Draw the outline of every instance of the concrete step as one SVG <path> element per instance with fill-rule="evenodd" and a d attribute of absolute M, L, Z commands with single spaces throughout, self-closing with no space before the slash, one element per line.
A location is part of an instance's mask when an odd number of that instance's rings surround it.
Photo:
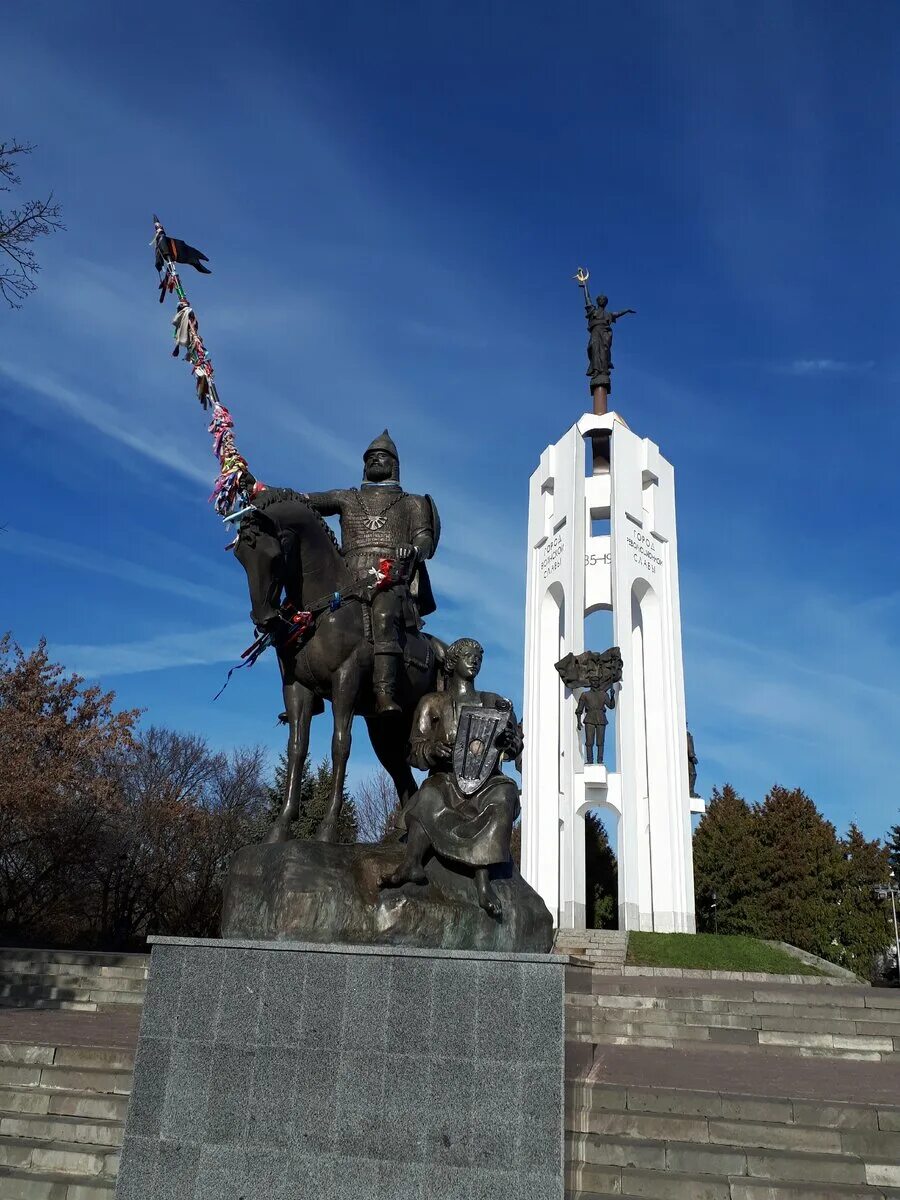
<path fill-rule="evenodd" d="M 58 1045 L 4 1041 L 0 1045 L 0 1198 L 14 1200 L 112 1200 L 133 1073 L 134 1051 L 125 1047 L 86 1045 Z"/>
<path fill-rule="evenodd" d="M 571 1175 L 574 1182 L 584 1182 L 584 1166 L 605 1167 L 635 1167 L 665 1175 L 714 1176 L 725 1182 L 734 1176 L 777 1183 L 837 1184 L 867 1186 L 866 1164 L 858 1157 L 765 1150 L 749 1150 L 739 1147 L 673 1142 L 642 1141 L 637 1139 L 573 1134 L 566 1142 L 567 1153 L 573 1164 Z"/>
<path fill-rule="evenodd" d="M 20 983 L 0 985 L 0 1004 L 12 1001 L 51 1000 L 56 999 L 69 1001 L 143 1004 L 144 990 L 125 987 L 111 987 L 104 984 L 95 984 L 90 981 L 81 981 L 77 983 L 55 983 L 33 984 Z"/>
<path fill-rule="evenodd" d="M 0 1008 L 54 1009 L 91 1012 L 117 1004 L 141 1005 L 143 1001 L 149 967 L 149 955 L 9 948 L 0 951 Z"/>
<path fill-rule="evenodd" d="M 710 1045 L 738 1053 L 760 1053 L 776 1055 L 832 1059 L 853 1062 L 900 1062 L 900 1051 L 883 1051 L 853 1047 L 841 1048 L 831 1044 L 810 1044 L 801 1040 L 804 1035 L 785 1035 L 782 1040 L 762 1041 L 748 1041 L 737 1036 L 740 1031 L 721 1031 L 717 1037 L 703 1037 L 704 1031 L 697 1029 L 697 1038 L 658 1030 L 656 1036 L 640 1033 L 615 1035 L 573 1032 L 567 1031 L 567 1037 L 575 1041 L 583 1041 L 596 1046 L 630 1046 L 661 1049 L 683 1048 L 688 1045 Z"/>
<path fill-rule="evenodd" d="M 62 999 L 38 997 L 32 999 L 11 997 L 0 999 L 0 1008 L 42 1010 L 51 1010 L 77 1012 L 97 1012 L 101 1006 L 95 1001 L 75 1001 Z"/>
<path fill-rule="evenodd" d="M 670 1114 L 815 1126 L 834 1129 L 894 1133 L 900 1133 L 900 1105 L 881 1102 L 865 1103 L 707 1091 L 681 1088 L 610 1084 L 587 1081 L 566 1084 L 566 1103 L 572 1112 L 599 1111 Z"/>
<path fill-rule="evenodd" d="M 753 1019 L 731 1014 L 699 1014 L 667 1013 L 657 1008 L 650 1014 L 625 1013 L 618 1008 L 616 1015 L 601 1013 L 573 1013 L 565 1024 L 568 1030 L 600 1034 L 638 1034 L 645 1037 L 680 1038 L 687 1040 L 705 1038 L 764 1045 L 804 1045 L 820 1049 L 857 1050 L 875 1050 L 888 1055 L 899 1050 L 900 1029 L 888 1025 L 888 1033 L 877 1033 L 865 1022 L 823 1021 L 802 1022 L 792 1018 Z"/>
<path fill-rule="evenodd" d="M 805 983 L 795 983 L 792 977 L 782 982 L 768 977 L 762 981 L 744 978 L 728 978 L 721 974 L 711 978 L 650 977 L 627 973 L 620 980 L 608 979 L 594 980 L 594 994 L 652 997 L 695 997 L 711 1001 L 737 1001 L 882 1009 L 900 1009 L 900 993 L 895 989 L 872 988 L 807 977 Z"/>
<path fill-rule="evenodd" d="M 641 1086 L 627 1086 L 586 1081 L 566 1085 L 566 1145 L 567 1185 L 573 1193 L 715 1200 L 821 1200 L 854 1196 L 887 1197 L 900 1183 L 900 1105 L 831 1102 Z"/>
<path fill-rule="evenodd" d="M 144 998 L 143 993 L 137 993 L 100 989 L 76 993 L 70 992 L 65 989 L 33 989 L 23 988 L 10 995 L 0 996 L 0 1008 L 51 1009 L 70 1011 L 95 1012 L 102 1008 L 113 1008 L 121 1006 L 142 1006 Z"/>
<path fill-rule="evenodd" d="M 615 1008 L 748 1013 L 767 1013 L 815 1020 L 834 1019 L 853 1021 L 875 1021 L 900 1024 L 900 1007 L 875 990 L 862 994 L 828 989 L 818 992 L 811 988 L 800 990 L 794 987 L 756 989 L 746 984 L 733 986 L 727 990 L 721 986 L 700 988 L 680 982 L 664 986 L 636 982 L 633 978 L 591 978 L 592 995 L 571 994 L 570 1003 L 593 1004 L 610 1010 Z"/>
<path fill-rule="evenodd" d="M 4 995 L 15 989 L 46 989 L 50 988 L 80 990 L 104 990 L 112 992 L 131 992 L 143 995 L 146 990 L 146 980 L 140 977 L 103 975 L 99 973 L 73 973 L 65 972 L 47 973 L 26 972 L 18 975 L 0 976 L 0 995 Z"/>
<path fill-rule="evenodd" d="M 118 1169 L 119 1153 L 117 1148 L 80 1143 L 52 1142 L 0 1134 L 0 1166 L 22 1171 L 49 1172 L 90 1178 L 96 1176 L 114 1180 Z"/>
<path fill-rule="evenodd" d="M 146 968 L 149 963 L 149 954 L 47 949 L 15 947 L 0 948 L 0 971 L 12 964 L 74 964 L 90 967 Z"/>
<path fill-rule="evenodd" d="M 122 1122 L 116 1119 L 103 1119 L 54 1114 L 19 1113 L 15 1114 L 0 1114 L 0 1136 L 37 1141 L 89 1144 L 96 1147 L 121 1147 L 124 1129 Z"/>
<path fill-rule="evenodd" d="M 900 1062 L 900 998 L 885 990 L 856 987 L 815 989 L 787 984 L 759 986 L 742 981 L 665 981 L 615 977 L 594 972 L 590 981 L 591 993 L 567 995 L 566 1034 L 572 1041 L 590 1042 L 596 1045 L 668 1048 L 706 1043 L 740 1050 L 867 1062 Z"/>
<path fill-rule="evenodd" d="M 149 960 L 144 956 L 135 956 L 135 961 L 122 962 L 119 956 L 109 956 L 113 961 L 107 961 L 101 958 L 97 961 L 90 960 L 72 961 L 66 958 L 51 960 L 20 959 L 4 957 L 0 951 L 0 979 L 28 974 L 46 975 L 59 974 L 91 974 L 106 978 L 146 978 L 149 970 Z"/>
<path fill-rule="evenodd" d="M 118 1094 L 88 1093 L 69 1089 L 16 1088 L 0 1087 L 0 1120 L 4 1115 L 13 1114 L 58 1115 L 124 1122 L 128 1103 L 128 1095 Z"/>
<path fill-rule="evenodd" d="M 0 1167 L 0 1195 L 5 1200 L 113 1200 L 115 1187 L 114 1180 L 100 1177 L 88 1177 L 52 1172 L 37 1173 Z"/>
<path fill-rule="evenodd" d="M 0 1087 L 13 1088 L 41 1088 L 68 1091 L 80 1091 L 106 1094 L 129 1095 L 131 1090 L 132 1071 L 80 1066 L 10 1063 L 0 1063 Z"/>
<path fill-rule="evenodd" d="M 736 1156 L 766 1151 L 860 1159 L 873 1164 L 900 1164 L 900 1134 L 875 1130 L 833 1129 L 819 1126 L 683 1115 L 677 1114 L 603 1111 L 576 1113 L 566 1121 L 567 1131 L 574 1138 L 584 1138 L 586 1147 L 596 1141 L 648 1145 L 665 1151 L 667 1146 L 679 1144 L 697 1147 L 709 1145 L 716 1156 L 726 1153 L 721 1147 Z M 722 1169 L 723 1174 L 754 1174 L 745 1167 Z M 665 1159 L 637 1165 L 666 1166 Z M 592 1161 L 613 1161 L 592 1156 Z M 860 1182 L 848 1178 L 845 1182 Z"/>
<path fill-rule="evenodd" d="M 148 966 L 145 962 L 128 966 L 112 965 L 83 962 L 18 962 L 0 960 L 0 979 L 5 980 L 24 977 L 48 977 L 62 975 L 82 975 L 106 980 L 117 979 L 145 980 L 148 975 Z"/>
<path fill-rule="evenodd" d="M 628 945 L 628 934 L 615 931 L 598 931 L 588 936 L 578 933 L 557 933 L 554 943 L 557 947 L 563 946 L 581 948 L 599 946 L 603 947 L 610 946 L 620 947 Z"/>
<path fill-rule="evenodd" d="M 581 1175 L 568 1173 L 567 1180 L 566 1200 L 605 1200 L 609 1197 L 631 1196 L 661 1200 L 880 1200 L 897 1195 L 896 1191 L 881 1186 L 803 1183 L 734 1177 L 707 1176 L 670 1172 L 663 1173 L 625 1166 L 620 1168 L 601 1168 L 596 1171 L 587 1170 Z"/>
<path fill-rule="evenodd" d="M 803 1017 L 779 1014 L 778 1006 L 759 1006 L 756 1011 L 712 1013 L 692 1008 L 608 1008 L 604 1003 L 597 1007 L 575 1003 L 567 1007 L 567 1019 L 583 1029 L 594 1028 L 598 1031 L 621 1032 L 623 1026 L 642 1027 L 647 1033 L 655 1026 L 671 1026 L 753 1030 L 763 1034 L 788 1033 L 830 1034 L 838 1038 L 876 1038 L 882 1042 L 900 1037 L 900 1023 L 895 1021 L 849 1020 L 839 1016 Z M 885 1043 L 879 1049 L 890 1050 Z"/>

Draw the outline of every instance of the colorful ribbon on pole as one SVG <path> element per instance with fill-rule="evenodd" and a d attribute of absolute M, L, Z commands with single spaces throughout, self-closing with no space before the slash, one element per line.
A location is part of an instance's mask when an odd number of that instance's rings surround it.
<path fill-rule="evenodd" d="M 219 471 L 210 499 L 219 515 L 226 519 L 233 514 L 237 505 L 243 507 L 265 487 L 256 480 L 235 444 L 232 415 L 218 397 L 212 361 L 201 336 L 196 316 L 184 290 L 176 264 L 190 265 L 202 273 L 212 273 L 203 264 L 208 260 L 202 252 L 182 241 L 168 236 L 158 218 L 154 214 L 154 236 L 152 244 L 156 257 L 156 267 L 160 275 L 160 303 L 164 301 L 166 294 L 173 293 L 177 296 L 177 310 L 172 322 L 175 345 L 173 356 L 177 357 L 182 347 L 194 377 L 198 398 L 204 410 L 212 410 L 208 430 L 213 438 L 213 450 L 219 462 Z"/>

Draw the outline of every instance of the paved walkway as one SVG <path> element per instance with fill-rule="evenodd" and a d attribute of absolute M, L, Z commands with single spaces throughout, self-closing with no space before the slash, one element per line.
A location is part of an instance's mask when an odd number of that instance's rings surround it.
<path fill-rule="evenodd" d="M 65 1045 L 131 1048 L 136 1047 L 140 1020 L 140 1010 L 123 1009 L 97 1013 L 57 1010 L 0 1009 L 0 1042 L 23 1042 L 48 1045 Z"/>
<path fill-rule="evenodd" d="M 651 1087 L 684 1088 L 695 1090 L 803 1099 L 815 1099 L 862 1103 L 897 1103 L 900 1098 L 900 1065 L 892 1063 L 810 1058 L 756 1051 L 662 1048 L 598 1045 L 595 1050 L 594 1064 L 589 1077 L 599 1082 Z"/>

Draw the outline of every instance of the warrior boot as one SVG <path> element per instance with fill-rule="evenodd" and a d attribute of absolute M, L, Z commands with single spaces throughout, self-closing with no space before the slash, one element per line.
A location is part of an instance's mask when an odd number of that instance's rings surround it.
<path fill-rule="evenodd" d="M 402 711 L 395 698 L 396 683 L 400 661 L 400 655 L 396 653 L 382 653 L 376 652 L 374 656 L 373 677 L 373 687 L 376 703 L 376 711 L 379 715 L 389 713 L 398 713 Z"/>

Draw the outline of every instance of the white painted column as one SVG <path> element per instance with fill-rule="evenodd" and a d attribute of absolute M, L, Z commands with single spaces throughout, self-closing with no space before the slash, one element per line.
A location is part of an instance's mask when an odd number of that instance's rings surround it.
<path fill-rule="evenodd" d="M 675 520 L 674 471 L 651 441 L 638 438 L 614 412 L 603 416 L 585 415 L 554 445 L 546 448 L 530 481 L 526 616 L 522 847 L 522 873 L 543 897 L 561 929 L 585 926 L 584 814 L 591 807 L 607 807 L 618 815 L 620 928 L 694 931 L 693 878 Z M 613 611 L 613 637 L 623 655 L 623 679 L 615 713 L 616 772 L 608 772 L 604 765 L 586 764 L 575 721 L 576 696 L 563 687 L 554 665 L 564 654 L 607 648 L 584 645 L 584 617 L 599 608 Z M 609 437 L 610 464 L 593 464 L 591 434 Z"/>

